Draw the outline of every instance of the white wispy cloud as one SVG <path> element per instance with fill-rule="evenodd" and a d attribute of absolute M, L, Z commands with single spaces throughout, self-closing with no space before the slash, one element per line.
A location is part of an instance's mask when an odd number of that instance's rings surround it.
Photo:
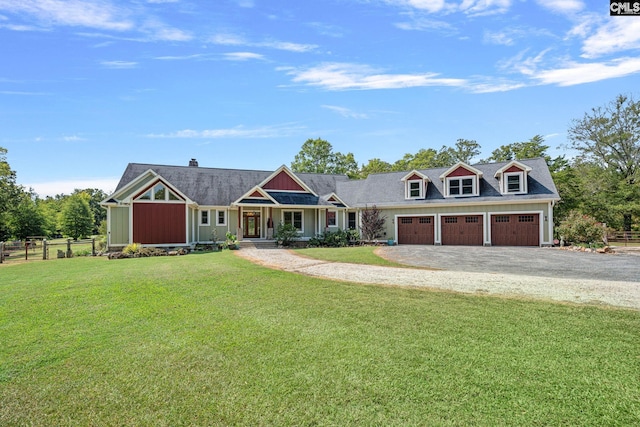
<path fill-rule="evenodd" d="M 154 59 L 158 60 L 171 61 L 192 60 L 197 60 L 205 58 L 211 55 L 207 54 L 191 54 L 189 55 L 169 56 L 165 56 L 155 57 Z"/>
<path fill-rule="evenodd" d="M 211 38 L 210 42 L 221 45 L 234 46 L 261 47 L 300 53 L 316 50 L 318 46 L 314 44 L 303 44 L 273 40 L 257 42 L 247 40 L 243 37 L 238 35 L 225 33 L 216 35 Z"/>
<path fill-rule="evenodd" d="M 5 95 L 27 96 L 44 96 L 51 95 L 51 93 L 43 92 L 20 91 L 15 91 L 3 90 L 4 91 L 0 91 L 0 94 Z"/>
<path fill-rule="evenodd" d="M 569 86 L 600 81 L 603 80 L 622 77 L 640 72 L 640 58 L 634 57 L 626 57 L 604 62 L 580 63 L 573 61 L 569 61 L 565 64 L 556 68 L 543 70 L 532 73 L 531 77 L 543 84 L 554 84 L 560 86 Z"/>
<path fill-rule="evenodd" d="M 640 48 L 640 19 L 635 19 L 632 17 L 622 17 L 608 20 L 585 38 L 582 48 L 584 58 L 596 58 L 605 55 Z"/>
<path fill-rule="evenodd" d="M 124 61 L 116 60 L 114 61 L 103 61 L 102 60 L 101 65 L 107 68 L 116 69 L 130 69 L 135 68 L 139 65 L 138 64 L 137 62 L 129 61 Z"/>
<path fill-rule="evenodd" d="M 348 108 L 344 107 L 329 105 L 322 105 L 321 107 L 337 113 L 342 116 L 346 118 L 363 119 L 367 119 L 368 115 L 364 113 L 359 113 L 352 110 Z"/>
<path fill-rule="evenodd" d="M 264 55 L 259 54 L 250 52 L 233 52 L 229 53 L 222 54 L 224 58 L 230 61 L 237 61 L 258 60 L 263 60 L 265 59 Z"/>
<path fill-rule="evenodd" d="M 463 0 L 458 7 L 460 11 L 468 15 L 475 16 L 482 16 L 498 14 L 504 14 L 511 8 L 512 0 Z"/>
<path fill-rule="evenodd" d="M 440 86 L 461 87 L 467 84 L 467 80 L 452 78 L 443 78 L 437 73 L 395 74 L 384 73 L 367 65 L 347 63 L 326 63 L 318 66 L 306 68 L 297 68 L 285 67 L 279 69 L 292 77 L 293 82 L 311 86 L 315 86 L 334 91 L 349 90 L 395 89 L 413 87 Z"/>
<path fill-rule="evenodd" d="M 151 134 L 145 135 L 149 138 L 165 138 L 188 139 L 209 139 L 232 138 L 275 138 L 294 135 L 298 134 L 306 128 L 295 124 L 285 124 L 283 125 L 266 126 L 251 128 L 240 126 L 230 128 L 199 130 L 186 129 L 164 134 Z"/>
<path fill-rule="evenodd" d="M 129 30 L 134 27 L 134 23 L 129 19 L 127 12 L 110 2 L 98 0 L 89 1 L 79 0 L 1 0 L 0 5 L 0 11 L 23 15 L 28 15 L 34 18 L 42 24 L 46 26 L 50 24 L 68 26 L 77 26 L 120 31 Z"/>
<path fill-rule="evenodd" d="M 398 7 L 405 7 L 413 8 L 426 11 L 432 13 L 440 11 L 445 7 L 445 0 L 384 0 L 387 4 Z"/>
<path fill-rule="evenodd" d="M 583 10 L 585 6 L 582 0 L 535 0 L 538 4 L 547 9 L 554 12 L 563 14 L 568 13 L 574 13 Z"/>

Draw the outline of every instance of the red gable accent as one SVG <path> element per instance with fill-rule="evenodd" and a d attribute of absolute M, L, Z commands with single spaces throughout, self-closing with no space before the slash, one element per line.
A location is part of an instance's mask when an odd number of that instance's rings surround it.
<path fill-rule="evenodd" d="M 282 171 L 274 177 L 269 181 L 261 188 L 271 190 L 294 191 L 306 191 L 303 187 L 298 184 L 291 176 L 284 171 Z"/>
<path fill-rule="evenodd" d="M 336 201 L 335 196 L 334 198 L 333 196 L 329 198 L 328 201 L 333 202 L 337 202 L 337 199 Z"/>
<path fill-rule="evenodd" d="M 516 166 L 517 165 L 512 165 L 511 167 L 504 171 L 505 173 L 514 172 L 522 172 L 522 169 Z"/>
<path fill-rule="evenodd" d="M 250 195 L 248 196 L 251 197 L 264 198 L 264 197 L 260 192 L 256 190 L 257 191 L 255 191 Z"/>
<path fill-rule="evenodd" d="M 423 179 L 422 177 L 416 174 L 413 174 L 412 176 L 407 179 L 408 180 L 419 180 Z"/>
<path fill-rule="evenodd" d="M 463 176 L 476 175 L 476 174 L 465 168 L 461 166 L 458 167 L 458 168 L 448 174 L 447 176 L 452 177 Z"/>

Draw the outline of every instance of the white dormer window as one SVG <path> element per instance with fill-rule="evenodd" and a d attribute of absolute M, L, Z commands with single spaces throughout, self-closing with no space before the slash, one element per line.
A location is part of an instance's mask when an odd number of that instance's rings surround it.
<path fill-rule="evenodd" d="M 141 201 L 182 201 L 182 199 L 161 182 L 159 182 L 136 198 L 136 200 Z"/>
<path fill-rule="evenodd" d="M 452 177 L 446 178 L 446 195 L 453 197 L 460 197 L 473 196 L 477 195 L 477 176 L 464 176 L 462 177 Z"/>
<path fill-rule="evenodd" d="M 443 182 L 445 197 L 472 197 L 480 195 L 480 180 L 483 176 L 483 172 L 463 162 L 458 162 L 442 174 L 441 173 L 440 178 Z"/>
<path fill-rule="evenodd" d="M 499 187 L 502 194 L 528 194 L 527 176 L 531 169 L 530 167 L 515 160 L 504 166 L 496 172 L 495 177 L 499 179 Z"/>
<path fill-rule="evenodd" d="M 506 193 L 524 193 L 524 174 L 521 172 L 517 172 L 513 173 L 504 173 L 505 183 L 505 187 Z"/>
<path fill-rule="evenodd" d="M 422 199 L 426 198 L 426 191 L 429 180 L 427 176 L 421 173 L 416 171 L 409 172 L 409 174 L 402 178 L 402 180 L 405 184 L 405 199 Z"/>

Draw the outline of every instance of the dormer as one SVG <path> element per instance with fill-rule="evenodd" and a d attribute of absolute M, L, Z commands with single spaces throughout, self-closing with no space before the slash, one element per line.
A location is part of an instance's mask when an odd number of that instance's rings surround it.
<path fill-rule="evenodd" d="M 444 187 L 444 197 L 470 197 L 479 196 L 480 180 L 484 174 L 481 171 L 463 162 L 458 162 L 438 177 L 443 181 Z"/>
<path fill-rule="evenodd" d="M 528 192 L 527 178 L 530 171 L 532 170 L 531 167 L 525 165 L 515 160 L 513 160 L 501 168 L 495 173 L 495 178 L 499 179 L 499 186 L 501 194 L 527 194 Z"/>
<path fill-rule="evenodd" d="M 415 170 L 413 170 L 406 175 L 401 179 L 405 184 L 405 199 L 409 200 L 426 199 L 427 187 L 430 180 L 427 176 Z"/>

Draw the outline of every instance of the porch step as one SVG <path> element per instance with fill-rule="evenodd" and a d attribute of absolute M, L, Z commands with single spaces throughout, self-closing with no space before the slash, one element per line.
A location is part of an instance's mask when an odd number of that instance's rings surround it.
<path fill-rule="evenodd" d="M 277 249 L 277 243 L 273 240 L 243 240 L 239 242 L 241 248 L 270 249 Z"/>

